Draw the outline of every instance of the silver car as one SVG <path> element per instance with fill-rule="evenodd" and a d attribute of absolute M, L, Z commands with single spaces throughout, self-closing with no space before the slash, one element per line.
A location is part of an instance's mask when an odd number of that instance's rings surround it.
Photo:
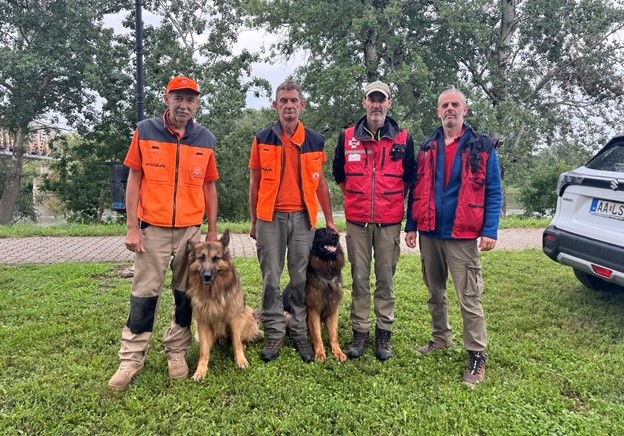
<path fill-rule="evenodd" d="M 564 265 L 571 266 L 577 279 L 584 285 L 590 288 L 600 290 L 624 290 L 624 135 L 613 137 L 586 165 L 560 175 L 557 187 L 557 202 L 556 211 L 552 221 L 543 234 L 543 251 L 552 259 Z"/>

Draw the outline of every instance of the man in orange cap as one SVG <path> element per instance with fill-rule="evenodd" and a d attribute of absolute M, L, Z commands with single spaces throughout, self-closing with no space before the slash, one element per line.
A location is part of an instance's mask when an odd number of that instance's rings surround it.
<path fill-rule="evenodd" d="M 126 191 L 127 233 L 125 239 L 126 249 L 135 252 L 135 273 L 132 286 L 129 316 L 122 333 L 119 355 L 121 363 L 107 385 L 112 389 L 119 390 L 126 388 L 134 376 L 142 370 L 152 334 L 167 269 L 170 264 L 172 271 L 172 285 L 175 303 L 172 322 L 163 339 L 164 352 L 167 358 L 169 375 L 173 379 L 187 378 L 188 370 L 185 355 L 191 343 L 191 305 L 186 293 L 188 263 L 186 250 L 188 241 L 199 241 L 201 237 L 200 227 L 205 215 L 208 222 L 207 240 L 216 240 L 217 196 L 215 182 L 218 176 L 214 153 L 216 138 L 209 130 L 195 122 L 193 117 L 200 103 L 200 90 L 195 80 L 182 76 L 176 76 L 168 83 L 164 99 L 167 109 L 162 116 L 141 121 L 137 125 L 124 164 L 130 168 Z"/>

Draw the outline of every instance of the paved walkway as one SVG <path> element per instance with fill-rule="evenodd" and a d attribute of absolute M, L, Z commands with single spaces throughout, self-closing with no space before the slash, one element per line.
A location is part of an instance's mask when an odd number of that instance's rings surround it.
<path fill-rule="evenodd" d="M 133 260 L 133 253 L 125 249 L 122 235 L 117 237 L 38 237 L 16 238 L 0 238 L 0 264 L 46 264 L 62 262 L 113 261 L 120 262 Z M 530 248 L 541 248 L 541 241 L 543 229 L 507 229 L 500 230 L 496 250 L 520 250 Z M 231 234 L 230 251 L 234 257 L 254 257 L 256 253 L 255 242 L 246 234 Z M 419 249 L 411 249 L 406 246 L 403 233 L 401 239 L 401 253 L 406 254 L 417 254 Z M 344 247 L 344 233 L 341 238 Z"/>

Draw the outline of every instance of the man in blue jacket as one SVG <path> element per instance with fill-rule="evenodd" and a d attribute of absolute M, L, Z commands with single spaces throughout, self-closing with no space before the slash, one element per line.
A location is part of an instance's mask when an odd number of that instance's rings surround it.
<path fill-rule="evenodd" d="M 421 144 L 416 159 L 416 179 L 409 192 L 405 242 L 411 248 L 416 247 L 416 231 L 418 231 L 424 281 L 429 291 L 428 307 L 431 317 L 432 339 L 416 351 L 423 355 L 450 347 L 452 334 L 448 319 L 448 305 L 446 286 L 449 269 L 452 276 L 462 313 L 464 346 L 469 355 L 469 364 L 462 380 L 472 386 L 484 380 L 485 372 L 487 338 L 482 303 L 483 283 L 478 250 L 487 251 L 495 248 L 502 202 L 502 193 L 500 171 L 495 149 L 498 143 L 495 138 L 480 134 L 463 121 L 468 111 L 464 94 L 456 89 L 447 89 L 438 98 L 437 114 L 443 125 Z"/>

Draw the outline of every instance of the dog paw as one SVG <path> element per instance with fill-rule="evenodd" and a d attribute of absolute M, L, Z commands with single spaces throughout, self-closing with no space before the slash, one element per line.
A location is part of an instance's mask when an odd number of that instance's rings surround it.
<path fill-rule="evenodd" d="M 338 353 L 333 353 L 335 358 L 341 363 L 343 363 L 347 361 L 347 356 L 341 351 Z"/>
<path fill-rule="evenodd" d="M 320 362 L 324 362 L 326 359 L 326 355 L 324 351 L 320 352 L 315 352 L 315 361 Z"/>
<path fill-rule="evenodd" d="M 245 359 L 241 359 L 236 361 L 236 365 L 241 369 L 244 369 L 250 366 L 248 361 Z"/>
<path fill-rule="evenodd" d="M 206 375 L 207 371 L 203 371 L 197 370 L 192 377 L 192 380 L 196 382 L 200 382 Z"/>

